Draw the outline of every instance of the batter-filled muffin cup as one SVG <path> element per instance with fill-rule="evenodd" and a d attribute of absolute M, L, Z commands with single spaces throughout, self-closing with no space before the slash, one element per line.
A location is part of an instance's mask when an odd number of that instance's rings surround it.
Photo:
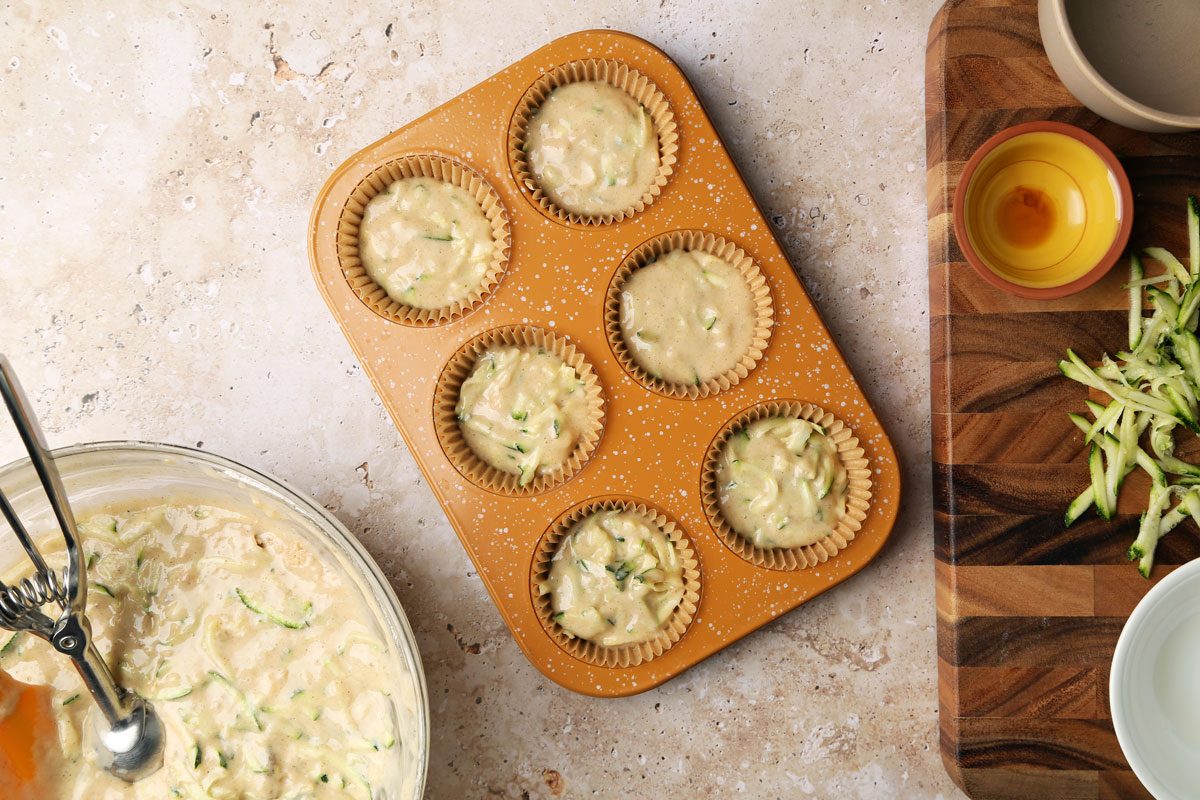
<path fill-rule="evenodd" d="M 377 314 L 395 322 L 416 326 L 429 326 L 454 321 L 478 307 L 499 283 L 507 266 L 510 249 L 509 220 L 498 194 L 481 175 L 456 161 L 441 156 L 416 154 L 389 161 L 369 173 L 352 192 L 338 219 L 337 252 L 343 274 L 356 295 Z"/>
<path fill-rule="evenodd" d="M 509 160 L 515 179 L 547 214 L 576 224 L 607 224 L 625 219 L 645 209 L 663 190 L 677 161 L 678 137 L 676 123 L 666 97 L 646 76 L 618 61 L 593 59 L 571 62 L 552 69 L 532 85 L 518 103 L 508 133 Z"/>
<path fill-rule="evenodd" d="M 702 500 L 708 519 L 724 543 L 738 555 L 756 565 L 779 570 L 796 570 L 820 565 L 847 547 L 861 528 L 869 509 L 872 487 L 868 460 L 852 431 L 834 415 L 811 403 L 775 401 L 752 407 L 725 424 L 710 446 L 703 469 Z"/>
<path fill-rule="evenodd" d="M 604 428 L 604 399 L 598 376 L 580 351 L 569 340 L 545 330 L 527 326 L 510 326 L 485 332 L 461 347 L 444 367 L 434 390 L 434 427 L 443 451 L 462 475 L 480 487 L 508 495 L 531 495 L 561 484 L 578 472 L 594 451 Z"/>
<path fill-rule="evenodd" d="M 773 327 L 773 305 L 766 279 L 750 257 L 733 243 L 705 231 L 685 230 L 664 234 L 639 246 L 624 259 L 611 280 L 605 302 L 605 328 L 615 356 L 626 371 L 647 388 L 667 396 L 698 399 L 730 388 L 745 378 L 762 357 Z"/>
<path fill-rule="evenodd" d="M 587 501 L 556 520 L 537 545 L 531 576 L 531 591 L 537 614 L 546 631 L 562 649 L 583 661 L 605 667 L 631 667 L 657 657 L 679 641 L 697 612 L 701 587 L 698 561 L 687 537 L 669 517 L 643 503 L 625 499 Z"/>

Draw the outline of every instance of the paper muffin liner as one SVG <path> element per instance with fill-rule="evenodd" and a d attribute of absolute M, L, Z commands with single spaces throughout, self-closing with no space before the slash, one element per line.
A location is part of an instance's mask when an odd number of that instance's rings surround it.
<path fill-rule="evenodd" d="M 644 75 L 619 61 L 590 59 L 568 62 L 545 73 L 528 89 L 519 102 L 509 126 L 508 145 L 510 166 L 517 182 L 548 215 L 574 224 L 601 225 L 620 221 L 642 211 L 658 197 L 671 175 L 677 160 L 678 142 L 677 124 L 666 96 Z M 606 83 L 624 91 L 643 106 L 650 116 L 658 141 L 659 168 L 654 180 L 635 204 L 614 213 L 598 215 L 586 215 L 560 208 L 543 191 L 532 173 L 524 147 L 529 121 L 554 89 L 570 83 L 592 81 Z"/>
<path fill-rule="evenodd" d="M 542 329 L 529 326 L 507 326 L 482 333 L 460 348 L 450 359 L 439 376 L 434 393 L 434 427 L 442 449 L 455 467 L 465 478 L 484 489 L 509 496 L 524 496 L 536 494 L 566 482 L 580 470 L 595 450 L 602 434 L 605 418 L 605 403 L 599 378 L 582 353 L 567 339 Z M 525 486 L 519 485 L 519 475 L 501 470 L 487 463 L 473 451 L 463 435 L 456 416 L 456 408 L 462 384 L 471 373 L 479 356 L 489 349 L 498 346 L 541 348 L 557 356 L 573 368 L 584 384 L 589 425 L 582 433 L 574 451 L 559 469 L 538 474 Z"/>
<path fill-rule="evenodd" d="M 842 421 L 817 405 L 793 401 L 774 401 L 758 405 L 744 411 L 725 424 L 709 447 L 703 469 L 702 503 L 711 524 L 725 544 L 739 556 L 757 566 L 778 570 L 797 570 L 812 567 L 825 562 L 847 547 L 861 528 L 869 509 L 872 492 L 869 464 L 856 436 Z M 762 548 L 735 531 L 723 518 L 718 500 L 717 475 L 721 453 L 732 434 L 744 427 L 760 420 L 773 417 L 800 418 L 821 425 L 837 449 L 837 454 L 848 476 L 846 512 L 830 535 L 814 544 L 793 548 Z"/>
<path fill-rule="evenodd" d="M 458 319 L 480 306 L 501 280 L 508 264 L 511 242 L 509 219 L 499 195 L 480 174 L 452 159 L 432 154 L 411 154 L 389 161 L 370 172 L 360 181 L 343 206 L 337 223 L 336 252 L 343 274 L 356 295 L 375 313 L 394 322 L 421 327 L 443 324 Z M 454 184 L 467 191 L 477 202 L 491 225 L 494 244 L 494 256 L 478 287 L 466 297 L 443 308 L 419 308 L 397 301 L 372 279 L 361 262 L 359 251 L 359 228 L 368 202 L 397 180 L 411 177 L 425 177 Z"/>
<path fill-rule="evenodd" d="M 635 380 L 653 391 L 667 396 L 692 399 L 703 398 L 731 388 L 745 378 L 761 359 L 769 341 L 774 321 L 771 293 L 765 277 L 753 260 L 738 246 L 714 234 L 698 230 L 680 230 L 656 237 L 638 246 L 622 262 L 613 276 L 606 296 L 604 317 L 607 336 L 616 359 Z M 665 254 L 676 250 L 701 251 L 722 259 L 737 269 L 750 291 L 754 306 L 755 326 L 750 346 L 735 365 L 725 372 L 698 385 L 674 383 L 653 376 L 635 361 L 622 333 L 620 323 L 621 314 L 620 295 L 625 282 L 636 270 L 648 265 Z"/>
<path fill-rule="evenodd" d="M 531 574 L 531 591 L 538 618 L 547 633 L 559 647 L 578 659 L 602 667 L 632 667 L 658 657 L 680 640 L 695 616 L 700 599 L 701 585 L 699 564 L 689 539 L 669 517 L 644 503 L 631 499 L 604 499 L 588 501 L 561 515 L 538 543 L 534 556 Z M 638 514 L 661 530 L 675 548 L 680 560 L 685 591 L 678 605 L 654 638 L 645 642 L 609 647 L 574 636 L 554 621 L 551 595 L 541 593 L 539 584 L 549 578 L 552 559 L 566 534 L 577 524 L 592 514 L 609 510 L 626 511 Z"/>

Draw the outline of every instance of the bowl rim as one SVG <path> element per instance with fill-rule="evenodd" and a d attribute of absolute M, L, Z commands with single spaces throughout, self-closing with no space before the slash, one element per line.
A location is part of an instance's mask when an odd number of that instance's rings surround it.
<path fill-rule="evenodd" d="M 1053 21 L 1061 33 L 1069 55 L 1087 79 L 1099 88 L 1110 100 L 1130 113 L 1161 125 L 1173 128 L 1180 133 L 1200 129 L 1200 114 L 1194 115 L 1180 114 L 1155 108 L 1136 100 L 1114 86 L 1098 72 L 1084 53 L 1069 22 L 1065 6 L 1066 0 L 1048 0 L 1053 14 Z"/>
<path fill-rule="evenodd" d="M 310 496 L 284 481 L 230 458 L 189 446 L 139 440 L 103 440 L 60 447 L 50 450 L 53 459 L 77 455 L 120 451 L 180 456 L 236 473 L 255 482 L 287 503 L 295 506 L 302 515 L 311 516 L 325 532 L 335 534 L 338 544 L 344 546 L 352 562 L 363 569 L 362 578 L 381 592 L 395 618 L 405 644 L 410 652 L 419 703 L 418 714 L 423 744 L 418 760 L 420 773 L 414 785 L 416 798 L 424 797 L 428 776 L 428 766 L 431 747 L 430 704 L 424 668 L 416 638 L 406 613 L 389 581 L 375 560 L 353 534 L 332 513 Z M 30 458 L 18 457 L 0 466 L 0 481 L 30 465 Z"/>
<path fill-rule="evenodd" d="M 1179 567 L 1157 582 L 1138 603 L 1124 625 L 1114 650 L 1109 679 L 1109 703 L 1111 720 L 1118 743 L 1129 765 L 1141 783 L 1159 800 L 1182 800 L 1183 796 L 1175 793 L 1172 787 L 1164 785 L 1150 769 L 1149 764 L 1142 760 L 1142 749 L 1138 745 L 1131 729 L 1131 722 L 1124 700 L 1123 689 L 1129 675 L 1129 663 L 1138 653 L 1133 648 L 1134 639 L 1145 620 L 1161 606 L 1163 600 L 1181 585 L 1200 578 L 1200 559 L 1195 559 Z"/>
<path fill-rule="evenodd" d="M 1056 299 L 1082 291 L 1100 280 L 1116 263 L 1128 243 L 1132 229 L 1133 215 L 1133 193 L 1127 174 L 1112 150 L 1091 133 L 1076 126 L 1054 121 L 1045 120 L 1023 123 L 1005 129 L 995 134 L 978 147 L 963 167 L 954 196 L 952 217 L 955 236 L 961 251 L 968 262 L 988 283 L 1017 296 L 1029 299 Z M 982 160 L 1003 143 L 1022 135 L 1039 132 L 1057 133 L 1079 141 L 1099 156 L 1115 179 L 1120 200 L 1118 229 L 1109 248 L 1094 266 L 1076 280 L 1058 286 L 1028 287 L 1008 281 L 992 270 L 977 253 L 969 238 L 966 217 L 966 198 L 970 184 Z"/>

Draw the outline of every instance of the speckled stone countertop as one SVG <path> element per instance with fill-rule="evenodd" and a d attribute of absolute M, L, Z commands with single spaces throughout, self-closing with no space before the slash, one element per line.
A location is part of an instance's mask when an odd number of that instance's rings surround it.
<path fill-rule="evenodd" d="M 533 2 L 303 3 L 114 3 L 77 8 L 17 0 L 0 17 L 0 262 L 0 349 L 16 364 L 53 445 L 114 438 L 159 440 L 204 447 L 274 474 L 316 497 L 357 533 L 388 574 L 415 627 L 428 678 L 433 722 L 429 798 L 618 797 L 641 789 L 672 798 L 959 798 L 938 759 L 929 459 L 923 81 L 925 35 L 937 0 L 748 2 L 538 4 Z M 315 289 L 307 264 L 305 233 L 313 197 L 329 172 L 350 154 L 559 35 L 590 27 L 626 29 L 664 48 L 688 74 L 900 451 L 906 486 L 901 517 L 888 548 L 863 574 L 761 630 L 657 690 L 626 699 L 601 701 L 573 694 L 542 677 L 520 653 Z M 0 433 L 0 460 L 17 457 L 15 435 Z"/>

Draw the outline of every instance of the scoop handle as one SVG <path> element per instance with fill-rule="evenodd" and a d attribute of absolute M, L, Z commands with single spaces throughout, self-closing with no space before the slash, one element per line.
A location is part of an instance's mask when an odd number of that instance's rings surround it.
<path fill-rule="evenodd" d="M 0 583 L 5 593 L 0 616 L 22 622 L 22 627 L 48 639 L 54 648 L 70 658 L 107 723 L 97 734 L 99 755 L 110 773 L 130 782 L 154 772 L 161 766 L 164 741 L 162 725 L 150 704 L 121 688 L 94 645 L 90 623 L 85 614 L 87 594 L 86 570 L 74 517 L 62 480 L 34 413 L 7 358 L 0 354 L 0 396 L 13 420 L 55 516 L 66 545 L 68 561 L 62 580 L 50 569 L 4 493 L 0 490 L 0 509 L 36 568 L 35 581 L 26 581 L 28 608 L 16 609 L 18 597 Z M 50 631 L 44 629 L 48 619 L 33 607 L 54 600 L 64 611 Z M 24 614 L 7 613 L 21 609 Z"/>
<path fill-rule="evenodd" d="M 95 647 L 88 619 L 84 616 L 68 612 L 56 624 L 50 639 L 51 646 L 70 658 L 88 690 L 110 726 L 114 726 L 121 722 L 131 710 L 128 700 L 132 695 L 118 686 L 110 669 Z"/>
<path fill-rule="evenodd" d="M 56 598 L 63 607 L 82 610 L 86 604 L 86 583 L 81 577 L 83 565 L 75 522 L 61 479 L 35 415 L 7 358 L 0 353 L 0 394 L 18 432 L 52 509 L 66 543 L 68 562 L 64 584 L 61 589 L 64 596 Z M 39 574 L 47 574 L 51 572 L 26 529 L 6 500 L 3 505 L 4 515 Z"/>
<path fill-rule="evenodd" d="M 81 613 L 67 611 L 56 625 L 50 643 L 60 652 L 70 657 L 77 671 L 104 718 L 107 725 L 95 731 L 99 761 L 109 772 L 129 783 L 152 774 L 161 766 L 165 741 L 161 722 L 149 703 L 120 687 L 95 646 L 88 619 Z"/>

